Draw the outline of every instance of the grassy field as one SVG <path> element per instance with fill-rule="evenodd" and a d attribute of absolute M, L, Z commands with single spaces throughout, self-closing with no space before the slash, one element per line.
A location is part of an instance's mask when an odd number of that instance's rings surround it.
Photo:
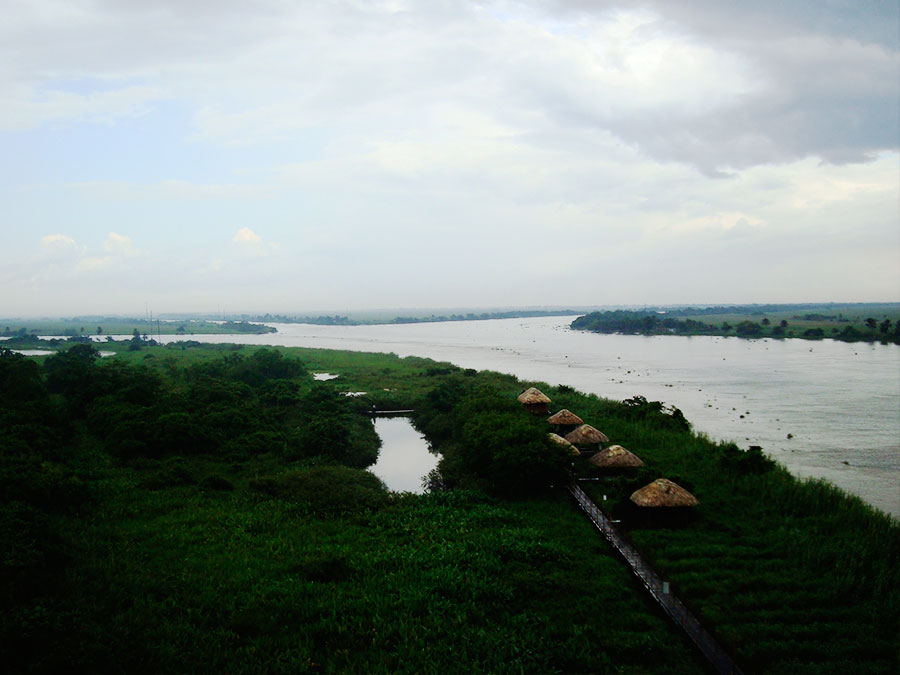
<path fill-rule="evenodd" d="M 806 330 L 819 328 L 823 330 L 826 337 L 830 337 L 836 332 L 840 332 L 845 326 L 849 325 L 864 333 L 871 332 L 865 324 L 866 318 L 874 318 L 879 324 L 888 318 L 893 322 L 900 318 L 900 306 L 896 302 L 882 304 L 857 304 L 829 306 L 822 308 L 801 310 L 789 308 L 764 313 L 746 311 L 738 313 L 699 315 L 687 313 L 684 317 L 716 324 L 726 322 L 736 325 L 742 321 L 760 322 L 765 318 L 769 319 L 771 327 L 778 326 L 782 320 L 788 322 L 785 337 L 800 337 Z"/>
<path fill-rule="evenodd" d="M 146 347 L 137 351 L 115 342 L 116 356 L 94 365 L 120 384 L 122 404 L 110 398 L 105 384 L 88 400 L 81 385 L 71 387 L 67 405 L 81 410 L 71 423 L 61 419 L 60 447 L 49 426 L 22 430 L 31 406 L 5 420 L 3 533 L 6 584 L 0 634 L 8 672 L 48 672 L 71 669 L 95 672 L 703 672 L 702 665 L 683 639 L 643 594 L 627 570 L 561 489 L 513 501 L 465 489 L 415 496 L 388 493 L 356 471 L 307 454 L 291 454 L 282 429 L 306 423 L 304 401 L 327 392 L 367 391 L 347 407 L 407 406 L 436 422 L 433 392 L 442 387 L 486 387 L 512 400 L 528 384 L 499 373 L 467 371 L 421 358 L 294 348 L 265 349 L 229 345 Z M 567 407 L 642 457 L 648 466 L 638 474 L 587 484 L 599 503 L 620 518 L 633 488 L 666 475 L 691 490 L 701 501 L 691 521 L 680 527 L 640 527 L 623 518 L 628 535 L 751 672 L 897 672 L 900 526 L 830 486 L 794 479 L 782 469 L 738 450 L 696 436 L 664 408 L 620 403 L 537 383 L 553 399 L 552 410 Z M 196 452 L 164 429 L 179 414 L 165 411 L 145 450 L 137 452 L 110 428 L 113 417 L 128 422 L 164 394 L 191 411 L 219 440 Z M 283 363 L 274 353 L 303 365 L 295 374 L 258 379 L 259 372 Z M 62 416 L 60 394 L 52 394 L 41 420 Z M 340 376 L 326 384 L 314 383 L 310 374 L 323 370 Z M 35 461 L 10 449 L 45 448 Z M 591 469 L 580 459 L 573 470 L 591 476 Z M 345 431 L 323 451 L 350 438 Z M 244 379 L 230 386 L 229 371 Z"/>

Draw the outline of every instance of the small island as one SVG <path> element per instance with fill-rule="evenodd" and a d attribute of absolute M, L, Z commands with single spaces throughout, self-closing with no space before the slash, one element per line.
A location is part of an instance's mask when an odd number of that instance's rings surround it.
<path fill-rule="evenodd" d="M 592 312 L 579 317 L 570 324 L 572 329 L 608 334 L 669 335 L 704 335 L 746 338 L 797 338 L 815 340 L 828 338 L 849 342 L 876 342 L 900 344 L 900 303 L 856 303 L 850 304 L 755 305 L 702 307 L 658 307 L 639 310 L 618 309 Z"/>

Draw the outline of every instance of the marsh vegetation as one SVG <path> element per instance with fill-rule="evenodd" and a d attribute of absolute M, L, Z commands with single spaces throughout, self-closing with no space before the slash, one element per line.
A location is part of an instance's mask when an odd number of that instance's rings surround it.
<path fill-rule="evenodd" d="M 591 483 L 597 499 L 615 515 L 636 484 L 664 475 L 687 487 L 701 500 L 694 519 L 686 528 L 629 527 L 627 533 L 752 672 L 888 672 L 897 666 L 900 527 L 894 521 L 827 485 L 795 479 L 764 456 L 696 436 L 675 410 L 653 401 L 616 402 L 487 371 L 466 370 L 420 358 L 323 350 L 177 344 L 132 350 L 116 342 L 117 356 L 100 361 L 92 345 L 75 344 L 64 352 L 38 360 L 0 352 L 0 527 L 3 531 L 1 649 L 9 671 L 176 672 L 336 672 L 701 672 L 703 668 L 676 630 L 650 604 L 628 572 L 558 487 L 573 475 L 594 476 L 592 467 L 547 443 L 548 423 L 521 410 L 515 396 L 531 384 L 641 456 L 646 465 L 638 474 Z M 416 409 L 414 422 L 443 457 L 424 496 L 391 492 L 366 469 L 378 457 L 379 441 L 367 412 L 373 407 Z M 313 372 L 340 374 L 335 380 L 316 382 Z M 347 391 L 370 392 L 356 399 L 341 395 Z"/>

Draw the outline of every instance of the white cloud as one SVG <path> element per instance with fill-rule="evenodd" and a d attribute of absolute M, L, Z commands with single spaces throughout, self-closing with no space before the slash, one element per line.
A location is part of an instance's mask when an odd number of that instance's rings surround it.
<path fill-rule="evenodd" d="M 84 256 L 88 248 L 83 246 L 67 235 L 58 234 L 49 234 L 41 237 L 39 243 L 39 255 L 35 265 L 48 264 L 55 266 L 70 264 Z"/>
<path fill-rule="evenodd" d="M 137 251 L 134 248 L 130 237 L 114 232 L 109 232 L 108 236 L 104 244 L 104 250 L 110 257 L 130 257 L 136 255 Z"/>
<path fill-rule="evenodd" d="M 531 304 L 564 297 L 583 303 L 637 301 L 705 301 L 697 293 L 720 293 L 728 299 L 778 300 L 796 286 L 816 292 L 802 301 L 882 287 L 871 299 L 895 294 L 900 285 L 897 209 L 900 198 L 896 124 L 900 87 L 896 3 L 870 3 L 864 13 L 845 0 L 803 5 L 765 0 L 755 3 L 554 0 L 372 3 L 118 2 L 111 0 L 13 2 L 0 26 L 0 128 L 20 162 L 0 187 L 1 271 L 19 270 L 14 261 L 35 259 L 35 275 L 53 282 L 33 289 L 33 299 L 80 293 L 87 305 L 107 287 L 142 288 L 138 268 L 177 304 L 221 296 L 275 298 L 278 289 L 310 285 L 337 262 L 352 272 L 317 302 L 415 302 Z M 789 274 L 751 275 L 755 261 L 798 256 L 815 241 L 817 260 Z M 875 251 L 896 261 L 865 280 L 835 271 L 864 268 Z M 553 266 L 541 284 L 521 272 Z M 458 283 L 460 266 L 470 271 L 466 284 Z M 617 271 L 629 283 L 607 284 Z M 362 291 L 358 278 L 379 279 Z"/>
<path fill-rule="evenodd" d="M 249 245 L 253 246 L 257 245 L 261 242 L 262 238 L 251 229 L 247 227 L 241 227 L 233 237 L 233 242 L 243 245 Z"/>
<path fill-rule="evenodd" d="M 137 250 L 133 245 L 130 237 L 111 231 L 107 236 L 102 246 L 105 255 L 89 255 L 86 247 L 82 250 L 73 268 L 75 272 L 95 272 L 109 269 L 118 270 L 128 260 L 141 255 L 141 251 Z"/>
<path fill-rule="evenodd" d="M 897 148 L 896 133 L 884 120 L 897 120 L 900 55 L 879 24 L 897 15 L 881 8 L 866 21 L 848 6 L 786 11 L 771 2 L 763 9 L 718 3 L 688 3 L 686 8 L 649 0 L 638 8 L 623 2 L 554 1 L 462 3 L 450 10 L 431 2 L 408 2 L 400 12 L 389 3 L 267 4 L 214 3 L 129 4 L 73 2 L 43 12 L 20 3 L 7 23 L 20 29 L 0 33 L 9 51 L 0 88 L 6 103 L 0 122 L 7 128 L 35 128 L 50 120 L 107 121 L 144 112 L 154 101 L 177 100 L 194 120 L 196 138 L 239 147 L 286 142 L 352 129 L 389 141 L 418 132 L 436 106 L 449 99 L 527 135 L 561 126 L 609 131 L 657 158 L 694 164 L 707 172 L 816 155 L 835 161 L 861 161 L 874 151 Z"/>
<path fill-rule="evenodd" d="M 67 235 L 59 234 L 50 234 L 41 237 L 40 242 L 41 247 L 47 249 L 53 249 L 60 250 L 77 248 L 78 246 L 76 241 Z"/>

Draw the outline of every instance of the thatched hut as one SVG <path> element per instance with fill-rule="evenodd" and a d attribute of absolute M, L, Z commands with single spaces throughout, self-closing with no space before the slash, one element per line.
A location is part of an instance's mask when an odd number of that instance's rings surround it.
<path fill-rule="evenodd" d="M 595 467 L 606 470 L 625 470 L 637 468 L 644 465 L 643 461 L 638 457 L 620 445 L 612 445 L 591 456 L 590 463 Z"/>
<path fill-rule="evenodd" d="M 547 422 L 553 425 L 557 434 L 564 435 L 570 432 L 580 425 L 584 423 L 580 417 L 566 409 L 562 409 L 548 418 Z"/>
<path fill-rule="evenodd" d="M 548 433 L 548 438 L 553 442 L 569 450 L 573 456 L 580 456 L 580 451 L 571 443 L 561 436 L 557 434 L 553 433 Z"/>
<path fill-rule="evenodd" d="M 676 528 L 686 526 L 697 518 L 697 511 L 693 508 L 700 503 L 691 493 L 668 479 L 660 478 L 634 492 L 619 514 L 627 522 L 629 527 L 654 528 Z"/>
<path fill-rule="evenodd" d="M 633 493 L 630 497 L 630 501 L 637 506 L 644 508 L 675 508 L 692 507 L 698 505 L 699 501 L 689 492 L 675 483 L 665 478 L 660 478 Z"/>
<path fill-rule="evenodd" d="M 524 405 L 527 410 L 534 414 L 546 414 L 548 411 L 549 398 L 535 387 L 530 387 L 518 396 L 518 401 Z"/>
<path fill-rule="evenodd" d="M 548 423 L 561 426 L 578 426 L 584 423 L 581 418 L 567 409 L 562 409 L 547 419 Z"/>
<path fill-rule="evenodd" d="M 571 443 L 578 445 L 596 445 L 609 442 L 609 438 L 604 434 L 590 425 L 583 424 L 574 430 L 565 435 L 565 439 Z"/>

